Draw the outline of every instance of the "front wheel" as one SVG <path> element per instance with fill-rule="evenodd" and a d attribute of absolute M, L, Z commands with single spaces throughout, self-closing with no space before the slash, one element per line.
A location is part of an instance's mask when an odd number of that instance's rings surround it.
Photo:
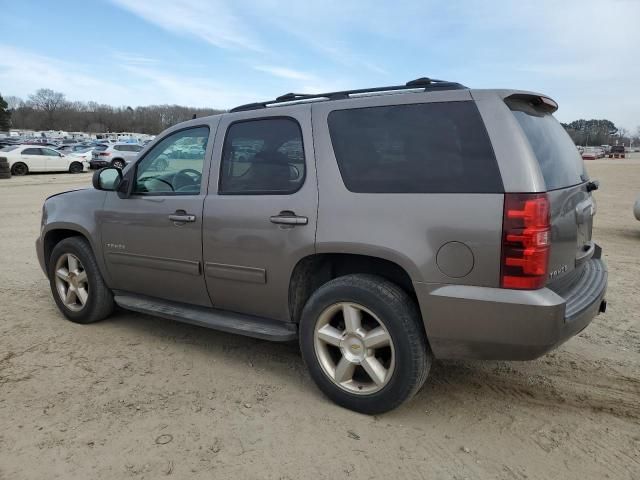
<path fill-rule="evenodd" d="M 311 297 L 303 309 L 299 330 L 301 352 L 312 377 L 322 392 L 339 405 L 361 413 L 376 414 L 392 410 L 412 397 L 425 382 L 432 360 L 432 355 L 425 336 L 420 315 L 414 301 L 398 286 L 376 275 L 355 274 L 337 278 L 320 287 Z"/>
<path fill-rule="evenodd" d="M 83 170 L 83 165 L 79 162 L 72 162 L 69 168 L 69 172 L 74 174 L 77 173 L 81 173 Z"/>
<path fill-rule="evenodd" d="M 113 294 L 104 283 L 92 251 L 87 241 L 80 237 L 71 237 L 63 240 L 54 247 L 48 265 L 48 273 L 51 289 L 55 302 L 62 313 L 71 321 L 84 324 L 96 322 L 110 315 L 114 308 Z"/>

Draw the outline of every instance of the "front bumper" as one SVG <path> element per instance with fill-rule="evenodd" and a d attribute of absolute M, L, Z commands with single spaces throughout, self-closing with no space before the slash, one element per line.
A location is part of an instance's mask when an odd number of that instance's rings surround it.
<path fill-rule="evenodd" d="M 528 360 L 537 358 L 555 348 L 584 329 L 600 311 L 606 307 L 605 296 L 607 284 L 607 269 L 600 256 L 600 248 L 596 247 L 594 257 L 586 263 L 580 277 L 568 288 L 561 292 L 556 292 L 548 288 L 528 291 L 458 285 L 429 286 L 422 283 L 422 288 L 416 288 L 430 345 L 436 358 L 512 360 Z"/>
<path fill-rule="evenodd" d="M 43 243 L 41 237 L 38 237 L 35 242 L 35 246 L 38 260 L 39 263 L 41 268 L 48 278 L 48 274 L 47 269 L 45 264 L 44 253 L 44 248 Z"/>

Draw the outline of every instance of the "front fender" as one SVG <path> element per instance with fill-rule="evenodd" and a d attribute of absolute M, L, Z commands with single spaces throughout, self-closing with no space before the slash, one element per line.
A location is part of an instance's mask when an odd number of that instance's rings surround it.
<path fill-rule="evenodd" d="M 45 201 L 40 235 L 36 243 L 40 262 L 46 274 L 49 253 L 52 249 L 51 240 L 59 236 L 63 238 L 67 237 L 69 232 L 74 232 L 86 238 L 91 247 L 100 271 L 108 287 L 111 283 L 102 253 L 100 230 L 98 220 L 98 214 L 102 209 L 108 192 L 91 189 L 67 192 L 50 197 Z"/>

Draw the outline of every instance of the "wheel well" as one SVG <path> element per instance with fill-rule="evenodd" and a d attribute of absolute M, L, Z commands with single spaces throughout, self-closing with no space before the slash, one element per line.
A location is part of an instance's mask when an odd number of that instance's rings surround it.
<path fill-rule="evenodd" d="M 45 264 L 48 270 L 48 266 L 51 254 L 56 245 L 61 241 L 67 238 L 75 236 L 79 236 L 85 238 L 82 234 L 78 232 L 73 230 L 63 229 L 48 231 L 44 239 L 44 256 Z"/>
<path fill-rule="evenodd" d="M 417 299 L 414 287 L 410 277 L 406 271 L 396 263 L 376 257 L 352 254 L 332 254 L 313 254 L 300 260 L 294 269 L 289 283 L 289 311 L 293 322 L 298 323 L 305 304 L 314 291 L 324 284 L 333 279 L 345 275 L 357 273 L 365 273 L 378 275 L 394 283 L 407 292 L 417 303 Z"/>

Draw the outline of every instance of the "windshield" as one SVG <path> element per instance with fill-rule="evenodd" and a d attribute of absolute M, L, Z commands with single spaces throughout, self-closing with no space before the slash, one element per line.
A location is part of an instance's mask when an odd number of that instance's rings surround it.
<path fill-rule="evenodd" d="M 546 184 L 547 190 L 554 190 L 580 184 L 588 179 L 581 156 L 573 142 L 560 123 L 550 113 L 538 111 L 529 102 L 519 101 L 507 101 L 508 104 L 529 142 L 535 155 Z"/>

